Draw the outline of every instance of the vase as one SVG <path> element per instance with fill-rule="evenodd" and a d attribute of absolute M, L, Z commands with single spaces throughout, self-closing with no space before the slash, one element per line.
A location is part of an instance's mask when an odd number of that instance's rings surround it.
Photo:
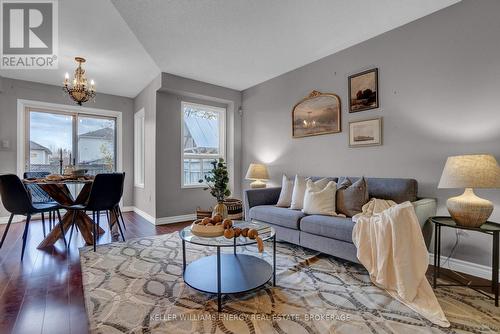
<path fill-rule="evenodd" d="M 212 217 L 218 214 L 221 215 L 225 220 L 228 216 L 228 209 L 226 205 L 222 202 L 218 202 L 218 203 L 213 209 L 212 213 Z"/>

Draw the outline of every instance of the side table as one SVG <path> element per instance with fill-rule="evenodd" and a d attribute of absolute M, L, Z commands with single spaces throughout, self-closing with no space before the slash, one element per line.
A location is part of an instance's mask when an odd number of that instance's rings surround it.
<path fill-rule="evenodd" d="M 499 267 L 499 246 L 500 224 L 492 222 L 487 222 L 479 227 L 471 227 L 458 225 L 449 217 L 439 216 L 441 217 L 432 217 L 428 219 L 434 224 L 435 231 L 434 236 L 434 264 L 433 287 L 435 288 L 439 286 L 466 286 L 490 298 L 495 300 L 495 306 L 499 307 L 499 287 L 498 283 Z M 437 284 L 437 279 L 440 274 L 441 239 L 441 227 L 445 227 L 465 230 L 469 230 L 491 235 L 493 239 L 492 256 L 492 272 L 491 287 L 494 297 L 491 296 L 475 288 L 484 287 L 490 287 L 487 285 L 476 285 L 454 284 Z"/>

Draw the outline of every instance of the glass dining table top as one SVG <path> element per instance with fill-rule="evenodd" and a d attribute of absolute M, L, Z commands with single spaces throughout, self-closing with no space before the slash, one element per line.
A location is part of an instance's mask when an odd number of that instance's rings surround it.
<path fill-rule="evenodd" d="M 228 239 L 223 236 L 215 237 L 202 237 L 194 235 L 191 230 L 191 226 L 187 226 L 179 232 L 181 239 L 187 242 L 194 244 L 206 246 L 227 247 L 242 246 L 255 244 L 256 240 L 241 236 L 237 238 Z M 275 229 L 266 224 L 258 222 L 235 221 L 233 223 L 233 228 L 237 227 L 243 229 L 243 228 L 256 229 L 260 238 L 265 241 L 274 237 L 275 235 Z"/>

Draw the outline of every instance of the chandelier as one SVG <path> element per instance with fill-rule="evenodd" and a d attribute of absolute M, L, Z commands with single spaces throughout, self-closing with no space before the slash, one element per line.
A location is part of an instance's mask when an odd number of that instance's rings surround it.
<path fill-rule="evenodd" d="M 82 67 L 82 65 L 86 60 L 81 57 L 75 57 L 75 61 L 79 64 L 75 71 L 73 80 L 70 86 L 69 79 L 69 75 L 67 72 L 65 75 L 63 90 L 80 106 L 84 103 L 90 100 L 95 98 L 96 94 L 94 81 L 91 80 L 89 88 L 85 75 L 85 71 Z"/>

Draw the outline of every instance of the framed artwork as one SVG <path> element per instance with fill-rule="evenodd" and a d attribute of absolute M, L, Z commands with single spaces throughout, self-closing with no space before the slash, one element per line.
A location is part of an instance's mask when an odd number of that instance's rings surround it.
<path fill-rule="evenodd" d="M 358 112 L 378 108 L 379 106 L 378 77 L 378 68 L 374 68 L 348 77 L 349 105 L 349 113 Z"/>
<path fill-rule="evenodd" d="M 312 91 L 307 98 L 303 99 L 294 106 L 292 112 L 292 132 L 293 138 L 296 138 L 326 134 L 337 133 L 341 132 L 341 105 L 339 96 L 332 93 L 323 93 L 316 91 Z"/>
<path fill-rule="evenodd" d="M 377 118 L 373 119 L 349 122 L 349 147 L 358 147 L 373 146 L 382 145 L 382 118 Z"/>

